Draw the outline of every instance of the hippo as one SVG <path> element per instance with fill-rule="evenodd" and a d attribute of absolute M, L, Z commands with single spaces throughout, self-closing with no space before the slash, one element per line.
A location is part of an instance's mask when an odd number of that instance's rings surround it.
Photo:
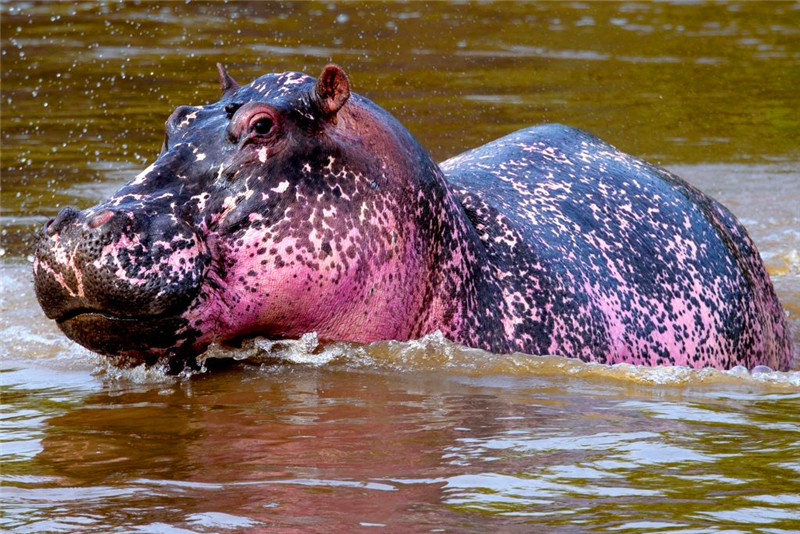
<path fill-rule="evenodd" d="M 351 92 L 348 77 L 338 65 L 326 65 L 318 79 L 296 72 L 268 74 L 241 86 L 218 64 L 222 95 L 218 103 L 179 107 L 168 117 L 163 145 L 157 159 L 110 198 L 81 212 L 68 206 L 44 226 L 35 249 L 33 268 L 36 295 L 45 313 L 70 338 L 121 365 L 190 362 L 214 342 L 235 345 L 252 336 L 289 340 L 313 331 L 323 340 L 365 343 L 380 340 L 410 340 L 438 331 L 453 342 L 497 353 L 553 354 L 606 364 L 673 365 L 727 369 L 736 366 L 788 369 L 793 353 L 787 320 L 753 241 L 728 209 L 672 173 L 624 153 L 587 132 L 554 123 L 526 128 L 438 164 L 392 115 L 365 97 Z"/>

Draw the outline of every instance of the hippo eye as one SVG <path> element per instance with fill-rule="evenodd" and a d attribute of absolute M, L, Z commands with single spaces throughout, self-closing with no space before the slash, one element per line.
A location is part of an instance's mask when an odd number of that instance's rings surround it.
<path fill-rule="evenodd" d="M 259 102 L 251 102 L 244 105 L 236 111 L 228 126 L 228 137 L 233 141 L 238 143 L 241 148 L 251 143 L 261 144 L 273 142 L 280 132 L 280 117 L 272 107 Z"/>
<path fill-rule="evenodd" d="M 265 117 L 259 119 L 253 123 L 251 129 L 257 134 L 261 135 L 265 135 L 269 133 L 272 129 L 273 123 L 272 119 Z"/>

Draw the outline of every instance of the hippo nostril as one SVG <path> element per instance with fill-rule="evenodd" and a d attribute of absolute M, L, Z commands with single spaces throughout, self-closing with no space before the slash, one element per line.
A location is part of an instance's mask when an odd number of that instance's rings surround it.
<path fill-rule="evenodd" d="M 48 236 L 52 236 L 61 230 L 64 226 L 77 218 L 80 212 L 70 206 L 63 208 L 55 218 L 50 220 L 45 226 L 45 230 Z"/>
<path fill-rule="evenodd" d="M 89 220 L 88 224 L 89 228 L 95 229 L 101 226 L 110 220 L 114 216 L 115 212 L 111 210 L 104 210 Z"/>

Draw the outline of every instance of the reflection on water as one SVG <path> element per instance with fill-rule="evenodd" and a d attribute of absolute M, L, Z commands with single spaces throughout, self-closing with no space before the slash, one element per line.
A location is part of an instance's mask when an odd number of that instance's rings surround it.
<path fill-rule="evenodd" d="M 274 530 L 329 532 L 332 524 L 354 527 L 387 527 L 390 531 L 520 529 L 583 525 L 595 528 L 634 531 L 680 528 L 709 531 L 759 526 L 790 533 L 800 518 L 797 482 L 800 472 L 800 371 L 784 373 L 605 366 L 554 357 L 500 356 L 455 346 L 435 334 L 418 342 L 280 346 L 223 369 L 190 377 L 174 377 L 156 369 L 119 370 L 65 341 L 51 324 L 39 320 L 13 331 L 27 356 L 3 346 L 1 374 L 3 382 L 2 493 L 5 513 L 0 525 L 18 532 L 165 531 L 184 529 L 195 532 Z M 3 268 L 4 296 L 11 309 L 32 309 L 32 296 L 21 291 L 28 276 L 22 264 Z M 3 339 L 9 339 L 13 325 L 2 324 Z"/>
<path fill-rule="evenodd" d="M 789 531 L 799 516 L 796 479 L 800 474 L 798 392 L 751 383 L 738 387 L 716 388 L 697 383 L 671 388 L 565 375 L 464 375 L 433 371 L 414 373 L 327 366 L 246 366 L 189 380 L 164 379 L 161 383 L 143 385 L 95 376 L 90 392 L 75 388 L 70 402 L 39 406 L 34 397 L 63 393 L 63 387 L 32 391 L 9 370 L 7 408 L 15 414 L 6 427 L 20 428 L 17 443 L 27 434 L 39 447 L 4 458 L 5 526 L 78 531 L 101 524 L 125 531 L 138 524 L 155 531 L 166 525 L 208 531 L 256 526 L 324 530 L 334 521 L 344 525 L 375 524 L 398 530 L 438 526 L 479 531 L 492 525 L 520 525 L 535 518 L 537 524 L 590 524 L 600 527 L 634 529 L 638 523 L 666 523 L 677 527 L 707 529 L 724 524 L 749 528 L 755 523 Z M 38 407 L 24 414 L 25 402 Z"/>
<path fill-rule="evenodd" d="M 0 452 L 0 528 L 17 532 L 329 532 L 333 530 L 448 531 L 796 532 L 800 517 L 800 373 L 609 367 L 550 357 L 500 356 L 455 346 L 434 335 L 420 342 L 287 347 L 231 355 L 247 359 L 192 377 L 168 377 L 157 369 L 116 370 L 69 341 L 42 315 L 34 300 L 27 258 L 32 233 L 66 204 L 86 208 L 116 189 L 154 158 L 161 143 L 163 122 L 176 105 L 207 103 L 218 96 L 213 63 L 221 60 L 243 82 L 268 71 L 292 69 L 316 72 L 328 61 L 338 61 L 349 72 L 354 88 L 393 111 L 439 160 L 531 123 L 561 122 L 587 129 L 633 154 L 664 164 L 728 205 L 744 222 L 758 244 L 800 343 L 800 159 L 797 73 L 800 66 L 800 11 L 795 3 L 565 3 L 525 4 L 397 3 L 192 3 L 4 2 L 0 5 L 2 106 L 0 277 L 0 378 L 2 389 Z"/>

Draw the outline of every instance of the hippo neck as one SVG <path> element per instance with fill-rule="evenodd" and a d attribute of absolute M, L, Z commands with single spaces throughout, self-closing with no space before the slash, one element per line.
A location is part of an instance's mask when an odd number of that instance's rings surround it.
<path fill-rule="evenodd" d="M 339 130 L 354 143 L 362 143 L 359 133 L 365 129 L 370 131 L 370 147 L 379 146 L 392 155 L 386 167 L 400 182 L 415 184 L 403 194 L 417 195 L 417 203 L 406 207 L 402 216 L 415 230 L 418 240 L 410 257 L 405 260 L 412 272 L 401 290 L 410 307 L 403 311 L 402 324 L 387 325 L 395 339 L 413 339 L 438 330 L 451 340 L 473 346 L 482 346 L 498 352 L 509 350 L 508 339 L 493 334 L 504 330 L 496 310 L 487 309 L 486 303 L 498 303 L 503 300 L 490 261 L 482 242 L 459 199 L 446 180 L 443 172 L 424 148 L 393 116 L 366 98 L 355 94 L 339 116 Z"/>
<path fill-rule="evenodd" d="M 435 187 L 431 187 L 429 214 L 420 224 L 428 224 L 432 231 L 429 258 L 429 283 L 418 325 L 412 333 L 413 338 L 438 330 L 451 340 L 466 345 L 483 347 L 495 352 L 507 352 L 514 349 L 506 338 L 498 334 L 503 332 L 503 325 L 497 310 L 490 307 L 500 305 L 502 297 L 490 260 L 477 232 L 457 196 L 451 189 L 438 165 L 432 162 L 433 168 L 431 179 Z"/>

